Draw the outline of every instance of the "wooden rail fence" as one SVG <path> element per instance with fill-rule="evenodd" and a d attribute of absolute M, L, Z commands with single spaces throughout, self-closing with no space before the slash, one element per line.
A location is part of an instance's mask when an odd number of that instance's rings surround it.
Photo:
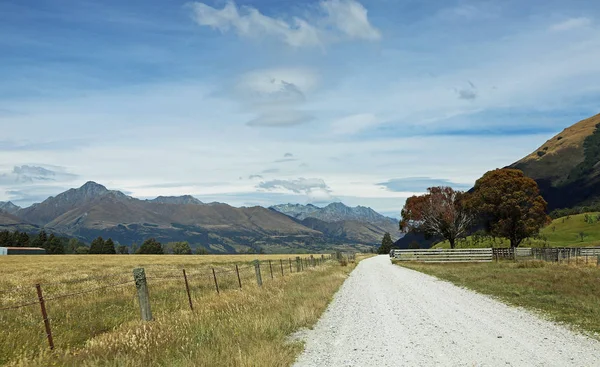
<path fill-rule="evenodd" d="M 472 249 L 408 249 L 410 250 L 393 249 L 390 254 L 393 257 L 397 260 L 402 261 L 436 262 L 491 262 L 493 259 L 493 252 L 491 248 L 474 248 Z"/>

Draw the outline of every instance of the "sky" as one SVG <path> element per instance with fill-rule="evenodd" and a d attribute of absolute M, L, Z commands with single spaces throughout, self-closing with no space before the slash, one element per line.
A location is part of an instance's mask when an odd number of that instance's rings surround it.
<path fill-rule="evenodd" d="M 0 200 L 26 206 L 91 180 L 140 198 L 190 194 L 206 202 L 217 201 L 237 206 L 271 205 L 280 203 L 323 204 L 336 201 L 368 207 L 397 218 L 406 198 L 431 186 L 444 185 L 466 190 L 488 170 L 503 167 L 527 155 L 564 128 L 600 111 L 600 2 L 593 0 L 505 0 L 501 1 L 407 0 L 293 0 L 184 1 L 164 0 L 4 0 L 0 2 Z"/>

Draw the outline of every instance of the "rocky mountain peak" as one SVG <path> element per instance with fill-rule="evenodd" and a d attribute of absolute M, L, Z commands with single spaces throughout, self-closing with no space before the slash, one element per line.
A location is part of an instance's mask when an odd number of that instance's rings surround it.
<path fill-rule="evenodd" d="M 21 208 L 10 201 L 6 202 L 0 202 L 0 211 L 10 214 L 14 214 L 13 215 Z"/>
<path fill-rule="evenodd" d="M 181 196 L 160 196 L 154 199 L 148 201 L 157 203 L 166 204 L 188 205 L 190 204 L 199 205 L 203 204 L 201 201 L 190 195 L 185 195 Z"/>

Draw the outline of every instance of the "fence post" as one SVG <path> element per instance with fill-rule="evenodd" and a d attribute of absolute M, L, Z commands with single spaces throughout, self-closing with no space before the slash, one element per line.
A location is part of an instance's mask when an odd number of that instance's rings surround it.
<path fill-rule="evenodd" d="M 137 289 L 141 315 L 143 321 L 152 321 L 152 316 L 150 304 L 149 295 L 146 278 L 145 272 L 144 268 L 135 268 L 133 271 L 134 279 Z"/>
<path fill-rule="evenodd" d="M 254 260 L 255 271 L 256 275 L 257 281 L 258 286 L 262 287 L 262 279 L 261 275 L 260 266 L 259 260 Z"/>
<path fill-rule="evenodd" d="M 36 288 L 39 301 L 43 318 L 46 333 L 50 349 L 53 350 L 54 348 L 54 344 L 50 325 L 50 321 L 49 321 L 41 287 L 41 285 L 40 284 L 36 284 Z"/>
<path fill-rule="evenodd" d="M 301 270 L 301 260 L 299 256 L 296 257 L 296 262 L 297 272 L 300 272 Z"/>
<path fill-rule="evenodd" d="M 281 269 L 282 277 L 284 277 L 284 274 L 283 261 L 281 258 L 280 261 Z"/>
<path fill-rule="evenodd" d="M 597 267 L 600 266 L 600 255 L 597 255 Z"/>
<path fill-rule="evenodd" d="M 188 281 L 185 269 L 183 269 L 183 273 L 185 284 L 187 294 L 190 308 L 193 312 L 193 305 L 189 287 Z"/>
<path fill-rule="evenodd" d="M 270 269 L 270 274 L 272 279 L 274 279 L 272 265 L 271 260 L 268 260 Z"/>
<path fill-rule="evenodd" d="M 292 263 L 291 258 L 288 258 L 289 262 L 290 274 L 292 273 Z"/>
<path fill-rule="evenodd" d="M 216 273 L 213 267 L 212 270 L 212 271 L 215 284 L 216 290 L 216 291 L 219 295 L 220 293 L 217 280 Z"/>
<path fill-rule="evenodd" d="M 236 266 L 236 270 L 239 286 L 241 290 L 242 287 L 241 279 L 240 277 L 238 265 L 236 263 L 235 268 Z"/>

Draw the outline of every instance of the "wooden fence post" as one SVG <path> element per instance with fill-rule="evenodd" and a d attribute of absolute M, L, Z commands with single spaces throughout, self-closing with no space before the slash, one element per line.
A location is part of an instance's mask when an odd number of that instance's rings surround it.
<path fill-rule="evenodd" d="M 216 273 L 213 267 L 212 270 L 212 271 L 215 284 L 216 290 L 216 291 L 219 295 L 220 293 L 217 280 Z"/>
<path fill-rule="evenodd" d="M 54 344 L 50 325 L 50 321 L 49 321 L 41 287 L 41 285 L 40 284 L 36 284 L 36 288 L 42 314 L 45 327 L 46 334 L 50 349 L 53 350 L 54 348 Z"/>
<path fill-rule="evenodd" d="M 272 279 L 274 279 L 272 265 L 271 260 L 268 260 L 270 269 L 270 274 Z"/>
<path fill-rule="evenodd" d="M 152 316 L 150 304 L 149 295 L 146 278 L 145 272 L 144 268 L 137 268 L 133 270 L 134 279 L 137 289 L 141 315 L 143 321 L 152 321 Z"/>
<path fill-rule="evenodd" d="M 254 260 L 255 271 L 256 275 L 257 281 L 258 286 L 262 287 L 262 279 L 261 275 L 260 266 L 259 260 Z"/>
<path fill-rule="evenodd" d="M 282 277 L 284 277 L 284 274 L 283 261 L 284 260 L 280 259 L 280 263 L 281 269 Z"/>
<path fill-rule="evenodd" d="M 292 273 L 292 263 L 291 258 L 288 258 L 289 262 L 290 274 Z"/>
<path fill-rule="evenodd" d="M 189 287 L 188 281 L 185 269 L 183 269 L 183 273 L 185 284 L 187 294 L 190 308 L 193 312 L 193 305 Z"/>
<path fill-rule="evenodd" d="M 242 289 L 242 284 L 239 272 L 239 269 L 237 263 L 235 266 L 236 267 L 236 271 L 239 285 L 240 289 Z"/>
<path fill-rule="evenodd" d="M 301 272 L 301 260 L 299 256 L 296 257 L 296 262 L 297 272 Z"/>

